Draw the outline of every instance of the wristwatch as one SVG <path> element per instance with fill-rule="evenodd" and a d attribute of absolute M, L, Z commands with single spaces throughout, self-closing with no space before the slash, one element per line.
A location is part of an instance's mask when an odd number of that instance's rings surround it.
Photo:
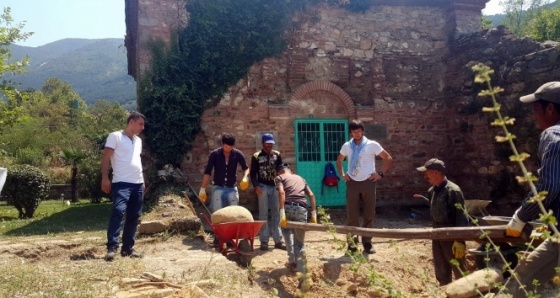
<path fill-rule="evenodd" d="M 384 177 L 384 173 L 381 171 L 380 170 L 377 174 L 382 177 Z"/>

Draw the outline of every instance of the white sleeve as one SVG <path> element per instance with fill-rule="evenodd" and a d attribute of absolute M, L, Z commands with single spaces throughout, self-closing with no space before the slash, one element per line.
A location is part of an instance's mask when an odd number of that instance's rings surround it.
<path fill-rule="evenodd" d="M 115 132 L 112 133 L 108 135 L 104 148 L 107 148 L 116 149 L 117 143 L 118 143 L 117 136 Z"/>

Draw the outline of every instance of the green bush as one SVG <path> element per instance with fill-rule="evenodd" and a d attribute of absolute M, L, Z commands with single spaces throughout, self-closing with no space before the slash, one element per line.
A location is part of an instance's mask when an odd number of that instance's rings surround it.
<path fill-rule="evenodd" d="M 50 188 L 50 180 L 41 170 L 35 167 L 27 165 L 19 165 L 9 169 L 5 185 L 4 184 L 3 193 L 7 198 L 9 204 L 14 206 L 19 212 L 19 218 L 32 218 L 35 211 L 39 205 L 40 202 L 48 197 Z"/>
<path fill-rule="evenodd" d="M 89 198 L 91 203 L 101 203 L 103 197 L 106 196 L 101 190 L 101 178 L 100 165 L 101 157 L 96 155 L 91 155 L 82 161 L 79 168 L 78 183 L 78 196 L 82 198 Z"/>
<path fill-rule="evenodd" d="M 37 167 L 41 167 L 44 163 L 44 157 L 43 153 L 40 149 L 32 148 L 21 148 L 16 151 L 15 159 L 17 164 L 22 164 L 29 165 Z"/>

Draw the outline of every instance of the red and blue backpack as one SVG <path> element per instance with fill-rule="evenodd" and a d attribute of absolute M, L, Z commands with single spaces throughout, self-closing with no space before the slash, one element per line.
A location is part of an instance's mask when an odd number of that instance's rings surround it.
<path fill-rule="evenodd" d="M 322 185 L 321 194 L 323 194 L 324 185 L 325 186 L 332 187 L 336 186 L 337 188 L 337 193 L 338 191 L 338 184 L 340 179 L 337 175 L 335 169 L 335 168 L 332 162 L 328 162 L 325 166 L 324 172 L 324 176 L 322 181 Z"/>

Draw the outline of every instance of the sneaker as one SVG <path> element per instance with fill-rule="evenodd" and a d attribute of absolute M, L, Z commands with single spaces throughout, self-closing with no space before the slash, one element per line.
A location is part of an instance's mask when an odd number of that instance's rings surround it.
<path fill-rule="evenodd" d="M 122 257 L 139 258 L 143 258 L 143 254 L 142 254 L 138 252 L 133 249 L 129 249 L 131 250 L 126 250 L 121 251 L 121 255 Z"/>
<path fill-rule="evenodd" d="M 352 254 L 357 252 L 357 248 L 355 244 L 350 242 L 348 243 L 347 244 L 347 254 Z"/>
<path fill-rule="evenodd" d="M 117 251 L 117 249 L 115 248 L 110 248 L 112 249 L 108 249 L 106 254 L 104 258 L 105 261 L 113 261 L 116 255 Z"/>
<path fill-rule="evenodd" d="M 364 253 L 369 254 L 375 254 L 376 252 L 376 250 L 374 249 L 372 244 L 370 243 L 364 243 L 363 245 L 364 249 Z"/>
<path fill-rule="evenodd" d="M 264 243 L 263 242 L 260 246 L 260 250 L 267 251 L 268 251 L 268 244 Z"/>
<path fill-rule="evenodd" d="M 275 242 L 274 248 L 277 249 L 286 250 L 286 247 L 284 243 L 282 242 L 277 242 L 276 244 Z"/>

